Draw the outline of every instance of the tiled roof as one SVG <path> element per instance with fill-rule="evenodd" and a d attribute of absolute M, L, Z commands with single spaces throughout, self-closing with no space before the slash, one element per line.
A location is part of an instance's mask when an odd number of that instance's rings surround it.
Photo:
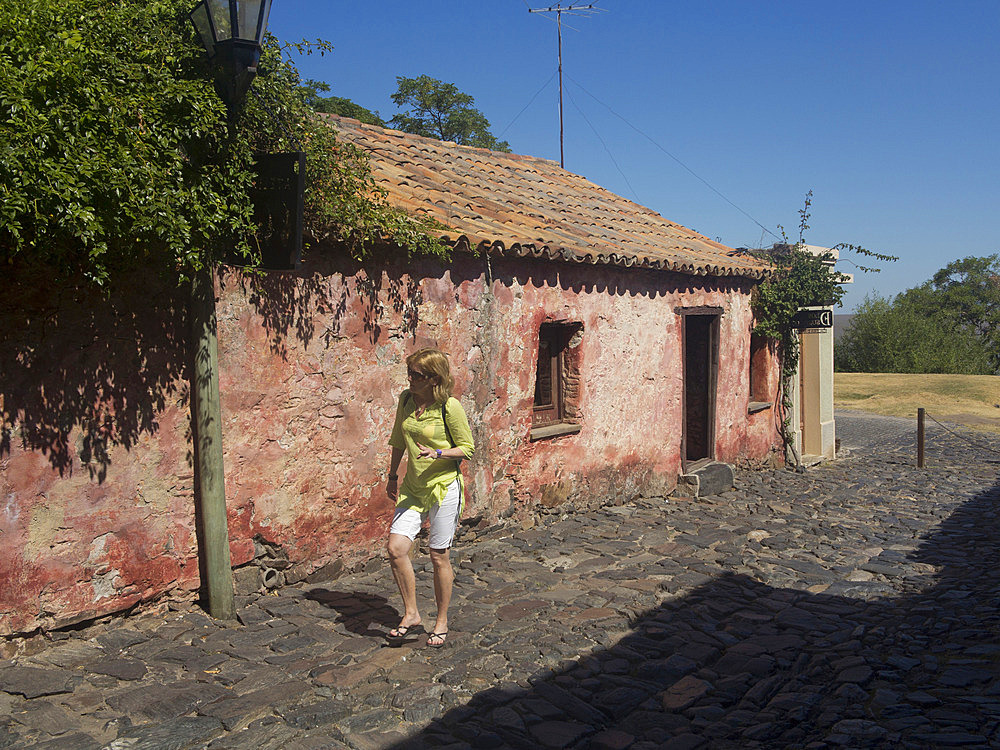
<path fill-rule="evenodd" d="M 376 182 L 387 191 L 391 203 L 411 213 L 431 216 L 452 230 L 443 234 L 458 247 L 463 244 L 505 255 L 529 256 L 588 263 L 640 266 L 689 274 L 762 278 L 770 270 L 769 264 L 721 244 L 603 188 L 544 159 L 465 146 L 364 124 L 352 119 L 327 115 L 342 139 L 368 151 Z"/>

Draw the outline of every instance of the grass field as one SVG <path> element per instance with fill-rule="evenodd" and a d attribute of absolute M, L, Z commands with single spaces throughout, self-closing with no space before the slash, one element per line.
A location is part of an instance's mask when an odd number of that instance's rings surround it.
<path fill-rule="evenodd" d="M 917 407 L 923 407 L 928 414 L 941 421 L 955 422 L 977 429 L 1000 432 L 1000 376 L 927 374 L 896 374 L 836 373 L 834 377 L 834 400 L 836 408 L 854 409 L 892 416 L 916 417 Z"/>

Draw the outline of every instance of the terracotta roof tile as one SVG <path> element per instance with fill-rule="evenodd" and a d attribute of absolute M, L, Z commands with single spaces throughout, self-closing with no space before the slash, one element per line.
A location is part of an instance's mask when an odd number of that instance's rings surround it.
<path fill-rule="evenodd" d="M 688 274 L 761 278 L 769 273 L 771 265 L 712 240 L 543 159 L 464 146 L 364 124 L 352 119 L 325 114 L 342 139 L 368 151 L 375 179 L 388 194 L 390 202 L 407 211 L 431 216 L 452 230 L 444 234 L 454 245 L 484 248 L 496 253 L 593 263 L 649 267 Z"/>

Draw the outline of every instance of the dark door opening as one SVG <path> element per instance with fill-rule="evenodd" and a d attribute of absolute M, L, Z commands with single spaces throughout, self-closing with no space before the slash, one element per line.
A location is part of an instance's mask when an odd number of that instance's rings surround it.
<path fill-rule="evenodd" d="M 686 471 L 689 464 L 714 459 L 714 442 L 716 382 L 718 355 L 718 314 L 689 314 L 684 314 L 684 426 L 682 442 L 682 457 Z"/>

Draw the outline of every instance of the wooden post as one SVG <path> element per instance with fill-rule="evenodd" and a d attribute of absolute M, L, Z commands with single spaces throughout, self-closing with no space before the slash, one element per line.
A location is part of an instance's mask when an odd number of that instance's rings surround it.
<path fill-rule="evenodd" d="M 561 9 L 557 14 L 558 44 L 558 63 L 559 85 L 559 106 L 560 128 L 560 167 L 565 169 L 564 156 L 563 137 L 564 133 L 563 128 L 563 90 L 562 67 L 561 40 Z"/>
<path fill-rule="evenodd" d="M 925 409 L 919 406 L 917 413 L 917 468 L 924 468 L 924 457 L 925 415 Z"/>
<path fill-rule="evenodd" d="M 209 614 L 217 619 L 233 619 L 235 615 L 233 580 L 228 533 L 222 442 L 221 405 L 219 390 L 217 332 L 213 267 L 209 266 L 193 275 L 191 289 L 190 314 L 193 349 L 191 403 L 194 433 L 194 472 L 196 511 L 201 529 L 200 557 Z"/>

